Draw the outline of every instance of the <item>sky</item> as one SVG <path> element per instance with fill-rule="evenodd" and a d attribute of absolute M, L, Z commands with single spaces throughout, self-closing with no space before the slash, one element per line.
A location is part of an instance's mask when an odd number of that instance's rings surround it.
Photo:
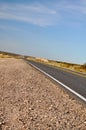
<path fill-rule="evenodd" d="M 54 60 L 73 63 L 82 64 L 86 63 L 86 0 L 0 0 L 0 50 L 3 51 L 11 52 L 19 54 L 31 56 L 44 58 Z"/>

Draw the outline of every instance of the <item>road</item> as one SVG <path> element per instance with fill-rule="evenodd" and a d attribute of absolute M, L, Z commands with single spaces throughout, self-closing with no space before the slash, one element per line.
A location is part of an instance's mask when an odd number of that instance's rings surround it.
<path fill-rule="evenodd" d="M 78 96 L 80 97 L 78 98 L 80 98 L 86 102 L 86 75 L 85 75 L 78 73 L 75 72 L 75 73 L 71 71 L 68 71 L 64 69 L 53 67 L 49 65 L 47 65 L 40 63 L 32 61 L 29 61 L 29 63 L 38 69 L 43 70 L 41 71 L 45 73 L 45 74 L 47 73 L 49 77 L 54 79 L 58 81 L 57 82 L 61 85 L 65 87 L 66 85 L 68 90 L 69 88 L 69 91 L 73 91 L 72 93 Z"/>

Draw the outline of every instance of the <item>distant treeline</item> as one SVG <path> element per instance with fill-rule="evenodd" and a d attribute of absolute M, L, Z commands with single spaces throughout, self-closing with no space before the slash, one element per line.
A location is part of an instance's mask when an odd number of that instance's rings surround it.
<path fill-rule="evenodd" d="M 30 58 L 35 59 L 35 57 L 24 55 L 17 54 L 9 52 L 0 51 L 0 57 L 5 58 L 6 57 L 10 57 L 8 58 L 12 57 L 17 58 L 21 58 L 25 59 L 29 58 L 32 59 Z"/>
<path fill-rule="evenodd" d="M 77 64 L 65 62 L 60 61 L 48 60 L 48 61 L 52 63 L 52 62 L 64 64 L 71 66 L 70 65 L 72 66 L 78 65 L 80 64 Z"/>
<path fill-rule="evenodd" d="M 70 63 L 59 61 L 57 61 L 49 60 L 49 63 L 62 67 L 71 68 L 75 70 L 81 70 L 79 71 L 85 70 L 86 72 L 86 63 L 82 65 L 78 64 Z"/>
<path fill-rule="evenodd" d="M 22 55 L 17 54 L 8 52 L 0 51 L 0 57 L 3 58 L 13 58 L 11 57 L 18 58 L 22 58 Z"/>
<path fill-rule="evenodd" d="M 21 56 L 18 54 L 8 52 L 0 51 L 0 54 L 6 55 L 17 56 Z"/>
<path fill-rule="evenodd" d="M 86 73 L 86 63 L 82 65 L 78 64 L 64 62 L 60 61 L 48 60 L 47 59 L 47 63 L 42 57 L 42 60 L 37 60 L 40 59 L 32 56 L 30 56 L 22 55 L 8 52 L 0 51 L 0 57 L 3 58 L 13 58 L 11 57 L 15 58 L 19 58 L 23 59 L 34 60 L 38 62 L 43 62 L 47 64 L 54 65 L 54 66 L 63 67 L 75 70 L 79 71 L 83 71 L 83 69 Z"/>

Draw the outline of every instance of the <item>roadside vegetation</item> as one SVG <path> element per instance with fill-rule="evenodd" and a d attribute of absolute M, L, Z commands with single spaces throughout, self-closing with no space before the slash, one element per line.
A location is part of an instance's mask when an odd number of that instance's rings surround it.
<path fill-rule="evenodd" d="M 71 70 L 81 72 L 86 73 L 86 63 L 84 64 L 83 65 L 70 63 L 58 61 L 50 60 L 44 58 L 40 58 L 29 56 L 24 56 L 17 54 L 6 52 L 4 52 L 0 51 L 0 58 L 15 58 L 20 59 L 33 60 L 33 61 L 42 63 L 50 65 L 57 67 L 59 67 Z"/>
<path fill-rule="evenodd" d="M 81 69 L 86 71 L 86 63 L 82 65 L 81 64 L 80 69 Z"/>
<path fill-rule="evenodd" d="M 78 64 L 76 64 L 64 62 L 59 61 L 49 60 L 42 58 L 28 57 L 27 58 L 28 60 L 32 60 L 38 62 L 50 65 L 57 67 L 59 67 L 71 70 L 81 72 L 86 73 L 86 63 L 82 65 Z"/>
<path fill-rule="evenodd" d="M 22 56 L 17 54 L 6 52 L 4 52 L 0 51 L 0 58 L 22 58 Z"/>

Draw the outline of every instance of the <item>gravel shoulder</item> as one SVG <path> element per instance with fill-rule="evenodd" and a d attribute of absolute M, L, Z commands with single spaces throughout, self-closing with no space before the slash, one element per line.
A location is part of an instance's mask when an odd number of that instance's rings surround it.
<path fill-rule="evenodd" d="M 70 96 L 67 92 L 63 91 L 60 87 L 52 82 L 42 74 L 26 63 L 22 60 L 21 59 L 5 58 L 0 58 L 0 130 L 86 130 L 86 107 L 75 99 L 71 97 Z"/>

